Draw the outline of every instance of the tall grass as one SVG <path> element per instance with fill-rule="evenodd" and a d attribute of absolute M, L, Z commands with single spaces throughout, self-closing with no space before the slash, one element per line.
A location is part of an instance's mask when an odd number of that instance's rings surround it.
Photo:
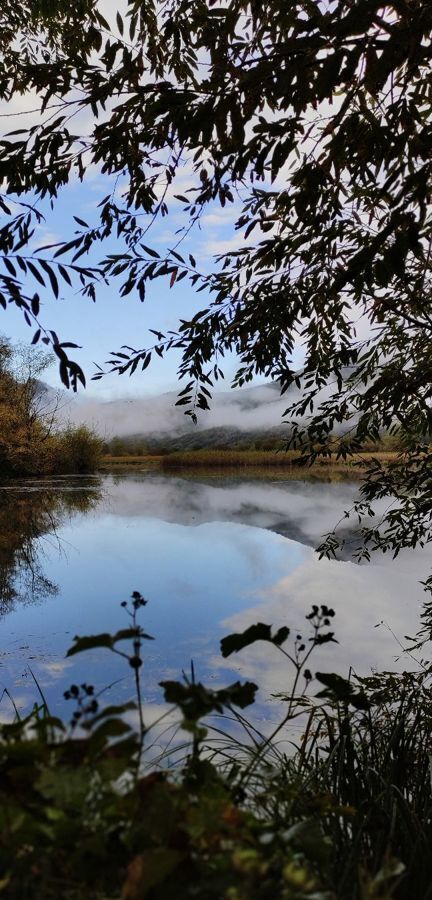
<path fill-rule="evenodd" d="M 298 456 L 296 452 L 247 450 L 210 450 L 177 451 L 166 455 L 161 458 L 161 464 L 163 469 L 187 467 L 241 467 L 268 466 L 272 467 L 283 466 L 292 466 L 294 461 Z"/>
<path fill-rule="evenodd" d="M 128 466 L 146 468 L 159 468 L 160 466 L 161 457 L 156 455 L 146 454 L 140 454 L 136 455 L 130 454 L 120 455 L 104 454 L 100 461 L 99 468 L 128 467 Z"/>
<path fill-rule="evenodd" d="M 307 471 L 307 467 L 299 466 L 299 453 L 295 451 L 223 450 L 191 450 L 189 451 L 177 451 L 160 457 L 160 464 L 163 470 L 186 468 L 257 468 L 261 467 L 276 468 L 302 468 L 303 471 Z M 387 452 L 371 453 L 367 452 L 355 457 L 344 459 L 337 459 L 335 454 L 321 458 L 313 464 L 313 469 L 354 470 L 358 467 L 365 466 L 373 457 L 385 461 L 393 458 L 394 454 Z"/>
<path fill-rule="evenodd" d="M 332 638 L 322 632 L 322 622 L 312 637 L 312 648 L 302 644 L 285 654 L 295 671 L 294 685 L 288 694 L 277 695 L 288 705 L 282 724 L 289 732 L 294 718 L 303 722 L 303 733 L 298 741 L 292 740 L 290 753 L 282 752 L 276 739 L 281 736 L 281 725 L 277 726 L 270 740 L 257 732 L 252 723 L 237 715 L 245 731 L 245 740 L 230 743 L 228 732 L 223 747 L 225 758 L 240 759 L 237 782 L 255 815 L 259 815 L 279 833 L 305 828 L 313 822 L 311 841 L 324 837 L 325 843 L 319 851 L 333 897 L 339 900 L 358 900 L 386 898 L 429 900 L 432 896 L 432 858 L 430 852 L 432 837 L 432 731 L 431 668 L 420 661 L 416 671 L 398 673 L 386 672 L 347 680 L 334 675 L 317 674 L 317 679 L 326 687 L 313 697 L 311 675 L 305 667 L 314 646 Z M 306 688 L 297 691 L 300 673 L 307 678 Z M 284 650 L 273 637 L 276 650 Z M 218 736 L 217 749 L 222 745 Z"/>
<path fill-rule="evenodd" d="M 76 704 L 70 725 L 51 716 L 37 681 L 42 702 L 24 719 L 0 726 L 0 891 L 5 900 L 195 900 L 428 900 L 432 897 L 432 809 L 430 764 L 432 717 L 429 668 L 421 665 L 416 673 L 388 673 L 347 680 L 334 674 L 312 673 L 308 667 L 316 645 L 334 642 L 331 608 L 314 606 L 308 616 L 305 637 L 259 623 L 221 640 L 221 652 L 226 657 L 262 640 L 284 656 L 292 677 L 289 693 L 278 695 L 285 709 L 271 735 L 263 735 L 243 710 L 253 702 L 257 685 L 237 682 L 216 691 L 196 682 L 194 670 L 180 682 L 162 682 L 168 709 L 151 725 L 144 720 L 140 679 L 143 644 L 152 638 L 138 625 L 137 614 L 147 602 L 135 591 L 130 602 L 121 603 L 129 618 L 129 629 L 76 639 L 67 656 L 96 648 L 121 655 L 132 670 L 136 691 L 136 701 L 100 709 L 98 692 L 86 683 L 71 685 L 65 696 Z M 146 752 L 161 742 L 167 728 L 159 760 L 147 762 Z M 300 739 L 293 738 L 293 721 L 303 725 Z M 279 741 L 291 739 L 291 753 L 282 752 Z M 177 711 L 177 725 L 170 725 L 172 709 Z M 179 716 L 184 730 L 178 741 Z"/>
<path fill-rule="evenodd" d="M 290 758 L 281 758 L 273 769 L 265 793 L 260 787 L 256 798 L 282 829 L 292 820 L 320 810 L 322 827 L 331 847 L 331 881 L 338 900 L 349 900 L 365 897 L 394 897 L 400 900 L 432 897 L 432 862 L 430 852 L 432 833 L 431 761 L 432 711 L 430 691 L 423 674 L 406 673 L 400 676 L 386 673 L 363 681 L 363 687 L 371 705 L 367 710 L 352 710 L 346 703 L 336 702 L 310 714 L 303 739 Z"/>

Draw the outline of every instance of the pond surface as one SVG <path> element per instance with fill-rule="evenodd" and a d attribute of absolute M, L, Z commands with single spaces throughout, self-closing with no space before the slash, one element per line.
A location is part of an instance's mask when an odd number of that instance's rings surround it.
<path fill-rule="evenodd" d="M 219 654 L 220 637 L 259 621 L 289 628 L 308 637 L 306 617 L 313 603 L 330 605 L 337 612 L 332 626 L 340 643 L 319 647 L 311 661 L 312 671 L 336 671 L 346 676 L 351 665 L 360 675 L 374 668 L 409 667 L 409 659 L 397 660 L 405 635 L 416 633 L 423 593 L 419 580 L 428 574 L 431 553 L 403 553 L 394 561 L 384 555 L 361 567 L 349 561 L 320 561 L 313 549 L 350 506 L 357 484 L 265 479 L 251 480 L 246 477 L 164 476 L 151 472 L 89 478 L 79 477 L 9 483 L 0 487 L 0 686 L 8 689 L 20 711 L 28 710 L 38 698 L 37 681 L 53 713 L 70 713 L 62 692 L 73 682 L 91 682 L 98 691 L 115 682 L 105 695 L 109 703 L 133 696 L 132 672 L 123 660 L 102 649 L 65 660 L 74 636 L 114 631 L 129 625 L 120 603 L 138 589 L 149 602 L 141 614 L 141 623 L 156 640 L 146 643 L 143 676 L 145 703 L 161 704 L 160 679 L 180 678 L 193 659 L 197 678 L 217 688 L 243 676 L 258 681 L 261 701 L 256 709 L 263 721 L 272 719 L 275 704 L 265 698 L 289 687 L 290 673 L 281 654 L 261 643 L 226 661 Z M 9 699 L 5 696 L 0 711 L 6 717 Z"/>

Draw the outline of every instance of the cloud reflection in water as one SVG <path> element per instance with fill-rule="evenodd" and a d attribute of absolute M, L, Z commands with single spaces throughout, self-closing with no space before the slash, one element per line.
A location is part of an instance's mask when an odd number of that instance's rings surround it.
<path fill-rule="evenodd" d="M 22 676 L 30 663 L 57 711 L 62 690 L 73 681 L 93 681 L 98 687 L 122 679 L 113 690 L 118 701 L 133 694 L 131 677 L 122 662 L 103 651 L 76 658 L 64 668 L 61 663 L 74 635 L 116 630 L 124 625 L 118 603 L 137 588 L 150 600 L 143 614 L 143 625 L 157 639 L 145 646 L 144 691 L 146 702 L 162 702 L 157 683 L 164 678 L 177 678 L 193 657 L 199 678 L 214 688 L 241 675 L 258 681 L 261 696 L 287 688 L 287 670 L 277 654 L 262 644 L 224 662 L 218 654 L 219 639 L 230 631 L 241 630 L 256 621 L 287 625 L 305 635 L 304 618 L 312 603 L 332 605 L 337 613 L 334 625 L 340 644 L 323 646 L 314 656 L 312 668 L 346 674 L 351 664 L 360 674 L 375 666 L 393 668 L 400 648 L 386 627 L 373 627 L 383 619 L 400 639 L 416 630 L 423 593 L 417 582 L 426 572 L 431 553 L 402 555 L 395 562 L 383 556 L 370 567 L 345 562 L 319 561 L 311 547 L 332 526 L 352 497 L 353 485 L 297 482 L 268 483 L 234 479 L 188 479 L 136 476 L 105 480 L 107 494 L 96 507 L 77 515 L 57 531 L 64 551 L 47 548 L 44 574 L 60 587 L 58 594 L 36 607 L 17 607 L 0 624 L 0 636 L 3 646 L 1 681 L 21 694 L 24 683 L 29 692 L 29 679 Z"/>

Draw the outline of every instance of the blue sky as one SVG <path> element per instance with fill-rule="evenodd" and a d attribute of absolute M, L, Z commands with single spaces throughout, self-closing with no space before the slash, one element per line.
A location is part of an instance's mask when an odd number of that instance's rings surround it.
<path fill-rule="evenodd" d="M 103 365 L 110 351 L 119 350 L 124 343 L 141 350 L 152 345 L 153 339 L 147 329 L 152 328 L 164 332 L 177 329 L 179 318 L 187 319 L 206 304 L 206 292 L 196 294 L 186 278 L 171 289 L 167 278 L 149 283 L 146 300 L 143 305 L 133 293 L 124 298 L 119 297 L 121 282 L 99 287 L 97 303 L 81 297 L 63 284 L 64 292 L 57 302 L 50 295 L 42 307 L 41 318 L 43 325 L 56 331 L 61 338 L 81 344 L 83 349 L 72 353 L 84 370 L 88 381 L 88 392 L 100 399 L 159 393 L 177 388 L 176 371 L 180 354 L 173 352 L 163 359 L 154 359 L 145 373 L 130 377 L 107 376 L 97 383 L 90 380 L 95 371 L 94 362 Z M 93 164 L 87 173 L 84 185 L 75 178 L 63 189 L 53 211 L 46 208 L 46 224 L 38 229 L 35 239 L 35 247 L 71 238 L 77 226 L 73 219 L 74 213 L 92 225 L 98 224 L 97 203 L 114 190 L 117 196 L 123 191 L 121 181 L 102 176 Z M 241 209 L 241 199 L 236 197 L 235 203 L 226 205 L 223 209 L 216 203 L 207 209 L 201 220 L 201 229 L 196 228 L 181 245 L 180 252 L 193 254 L 201 271 L 209 270 L 214 255 L 239 246 L 243 236 L 235 231 L 234 225 Z M 186 220 L 182 204 L 172 195 L 186 193 L 194 180 L 193 166 L 187 159 L 169 189 L 166 199 L 169 207 L 169 216 L 155 221 L 146 238 L 146 243 L 164 254 L 165 248 L 175 246 L 178 240 L 177 231 Z M 37 108 L 41 99 L 30 92 L 22 95 L 17 92 L 9 103 L 0 103 L 0 119 L 5 131 L 32 125 L 41 120 Z M 15 341 L 30 341 L 32 333 L 18 310 L 11 307 L 3 315 L 0 331 Z M 90 134 L 94 125 L 89 109 L 76 107 L 67 119 L 73 119 L 73 132 L 84 136 Z M 109 0 L 98 0 L 99 8 L 109 22 L 113 34 L 118 35 L 115 15 L 118 9 L 125 14 L 129 2 L 121 0 L 114 4 Z M 288 160 L 271 187 L 285 189 L 294 160 Z M 310 110 L 310 122 L 316 116 L 319 123 L 322 115 L 334 115 L 336 108 L 325 100 L 318 110 Z M 226 388 L 236 369 L 235 358 L 224 360 L 225 382 L 220 382 L 217 388 Z M 46 381 L 55 387 L 59 386 L 57 368 L 54 364 L 46 373 Z M 44 123 L 57 114 L 56 102 L 50 103 L 42 115 Z M 357 337 L 365 337 L 370 332 L 370 323 L 359 319 Z M 293 358 L 293 366 L 300 369 L 303 359 L 302 347 L 298 345 Z M 311 152 L 315 141 L 308 130 L 302 149 Z M 112 237 L 103 248 L 104 252 L 117 252 L 116 240 Z M 88 264 L 85 256 L 78 262 Z M 104 115 L 110 116 L 108 107 Z"/>
<path fill-rule="evenodd" d="M 39 292 L 42 301 L 40 319 L 44 326 L 56 331 L 61 340 L 73 341 L 81 346 L 70 355 L 80 363 L 87 377 L 87 391 L 101 400 L 165 392 L 178 388 L 177 367 L 180 361 L 180 352 L 172 351 L 161 359 L 154 355 L 150 367 L 142 375 L 139 371 L 133 376 L 106 375 L 101 381 L 91 382 L 91 376 L 96 372 L 95 363 L 103 365 L 111 351 L 119 350 L 124 343 L 139 349 L 149 346 L 155 341 L 148 328 L 164 331 L 176 329 L 180 318 L 189 319 L 209 301 L 206 292 L 197 293 L 186 278 L 170 287 L 168 277 L 148 283 L 146 298 L 143 304 L 135 291 L 123 298 L 119 295 L 122 279 L 114 280 L 109 286 L 102 284 L 98 287 L 96 304 L 62 282 L 59 300 L 55 299 L 49 290 L 45 296 L 37 282 L 31 287 Z M 80 229 L 72 216 L 77 215 L 93 227 L 99 223 L 97 204 L 113 189 L 113 179 L 94 172 L 83 184 L 75 180 L 63 188 L 52 210 L 48 203 L 39 207 L 45 216 L 45 223 L 37 227 L 31 246 L 22 252 L 24 256 L 41 247 L 62 240 L 70 240 Z M 240 202 L 221 207 L 217 203 L 207 209 L 200 222 L 178 248 L 182 255 L 193 254 L 201 272 L 211 268 L 214 255 L 240 245 L 242 237 L 233 227 L 240 211 Z M 169 215 L 155 220 L 145 239 L 148 245 L 152 246 L 163 256 L 167 247 L 174 247 L 179 240 L 179 229 L 188 222 L 182 204 L 171 195 L 184 192 L 191 182 L 191 171 L 187 164 L 170 189 Z M 34 331 L 25 322 L 21 312 L 11 304 L 5 313 L 0 309 L 0 331 L 14 342 L 30 342 Z M 124 245 L 114 236 L 101 245 L 96 246 L 95 262 L 108 252 L 120 252 Z M 225 377 L 215 388 L 226 390 L 236 369 L 236 358 L 225 357 L 224 369 Z M 55 388 L 59 387 L 58 364 L 54 362 L 45 372 L 44 380 Z M 49 260 L 56 252 L 45 250 L 40 256 Z M 89 265 L 88 257 L 82 256 L 78 264 Z M 117 195 L 121 195 L 121 185 L 117 185 Z M 302 360 L 299 347 L 297 365 Z M 256 384 L 263 383 L 266 379 L 258 378 Z"/>
<path fill-rule="evenodd" d="M 82 349 L 74 352 L 74 356 L 84 369 L 88 380 L 88 390 L 99 398 L 159 392 L 175 388 L 179 354 L 173 351 L 162 360 L 156 358 L 143 376 L 108 376 L 99 382 L 90 382 L 95 362 L 103 364 L 111 351 L 120 349 L 121 344 L 129 344 L 137 348 L 144 347 L 151 343 L 152 338 L 147 329 L 154 328 L 163 331 L 176 328 L 179 318 L 189 318 L 206 303 L 205 291 L 197 295 L 186 279 L 170 288 L 168 278 L 150 282 L 145 302 L 141 303 L 135 292 L 122 299 L 119 295 L 120 281 L 98 288 L 96 304 L 62 283 L 60 298 L 56 301 L 49 292 L 44 300 L 43 289 L 36 285 L 42 299 L 41 320 L 44 325 L 56 331 L 62 340 L 70 340 L 82 345 Z M 43 210 L 46 218 L 45 224 L 38 227 L 33 239 L 32 249 L 64 239 L 70 239 L 79 227 L 72 218 L 77 215 L 93 226 L 98 223 L 97 203 L 112 189 L 111 179 L 96 174 L 83 184 L 76 181 L 64 188 L 52 211 L 47 204 Z M 239 240 L 233 226 L 238 209 L 216 207 L 204 215 L 201 228 L 196 228 L 179 249 L 181 253 L 193 252 L 201 268 L 209 268 L 213 254 L 221 251 Z M 162 253 L 167 246 L 174 246 L 179 237 L 176 232 L 186 220 L 179 202 L 171 199 L 169 216 L 155 221 L 146 238 L 147 243 Z M 34 333 L 26 324 L 20 311 L 11 306 L 4 314 L 0 330 L 14 341 L 29 341 Z M 98 252 L 118 252 L 120 246 L 114 237 L 98 248 Z M 45 381 L 58 387 L 57 367 L 55 363 L 46 373 Z M 227 381 L 235 368 L 233 359 L 226 368 Z M 54 250 L 41 254 L 48 259 L 54 254 Z M 182 185 L 173 188 L 174 193 L 182 190 Z M 86 257 L 82 257 L 79 263 L 87 265 Z"/>
<path fill-rule="evenodd" d="M 206 292 L 197 294 L 186 278 L 170 290 L 168 278 L 149 283 L 145 304 L 140 303 L 138 296 L 133 293 L 124 298 L 119 297 L 121 282 L 99 287 L 97 303 L 81 297 L 63 283 L 61 296 L 56 302 L 51 294 L 45 300 L 39 285 L 34 284 L 42 299 L 41 320 L 44 326 L 56 331 L 61 339 L 73 341 L 83 346 L 72 354 L 85 371 L 88 384 L 87 392 L 101 399 L 150 394 L 176 389 L 179 354 L 173 351 L 162 360 L 156 358 L 142 376 L 138 372 L 132 377 L 107 376 L 98 382 L 91 382 L 95 362 L 103 365 L 110 351 L 119 350 L 124 343 L 141 349 L 151 345 L 153 338 L 148 332 L 149 327 L 161 331 L 176 330 L 179 318 L 190 318 L 199 309 L 206 306 Z M 34 248 L 59 241 L 71 239 L 77 226 L 73 219 L 75 214 L 93 226 L 99 223 L 97 205 L 103 197 L 115 190 L 116 196 L 121 195 L 122 181 L 102 175 L 91 165 L 83 185 L 75 178 L 61 192 L 53 210 L 45 203 L 46 223 L 38 228 L 34 238 Z M 243 237 L 233 229 L 241 207 L 240 197 L 222 209 L 217 202 L 208 207 L 201 221 L 201 228 L 196 227 L 179 248 L 182 254 L 192 253 L 201 271 L 210 270 L 213 255 L 239 246 Z M 177 231 L 186 221 L 182 203 L 174 198 L 174 194 L 185 194 L 195 179 L 191 162 L 186 160 L 169 189 L 166 199 L 169 207 L 169 216 L 155 221 L 146 238 L 146 243 L 163 254 L 167 247 L 172 247 L 179 241 Z M 41 100 L 30 92 L 23 95 L 16 93 L 10 103 L 0 103 L 0 122 L 5 132 L 32 125 L 41 120 L 37 110 Z M 20 311 L 11 306 L 6 312 L 0 311 L 0 334 L 5 334 L 14 342 L 31 340 L 33 330 L 27 326 Z M 89 135 L 94 124 L 88 109 L 71 112 L 74 134 Z M 114 6 L 110 0 L 99 0 L 100 9 L 111 23 L 114 35 L 117 31 L 115 13 L 119 7 L 125 13 L 126 0 L 120 0 Z M 225 360 L 224 368 L 226 379 L 217 386 L 226 389 L 236 369 L 235 358 Z M 55 363 L 46 373 L 45 380 L 56 388 L 60 384 Z M 100 250 L 117 253 L 116 240 L 112 237 Z M 42 117 L 57 115 L 49 105 Z M 297 367 L 301 364 L 302 355 L 299 349 L 294 362 Z M 89 264 L 85 256 L 78 261 L 84 265 Z"/>

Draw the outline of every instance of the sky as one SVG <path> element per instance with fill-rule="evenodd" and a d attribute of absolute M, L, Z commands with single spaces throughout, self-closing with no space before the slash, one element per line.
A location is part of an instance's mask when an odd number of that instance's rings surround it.
<path fill-rule="evenodd" d="M 176 372 L 180 361 L 180 353 L 172 350 L 163 360 L 154 357 L 145 374 L 139 371 L 133 376 L 106 375 L 102 380 L 94 382 L 90 379 L 96 371 L 95 364 L 104 365 L 111 351 L 120 350 L 122 345 L 130 345 L 137 349 L 149 348 L 155 341 L 148 328 L 162 331 L 177 330 L 179 318 L 188 319 L 207 304 L 208 296 L 204 291 L 197 295 L 187 279 L 169 286 L 169 278 L 148 282 L 146 301 L 141 303 L 135 291 L 123 298 L 119 294 L 121 279 L 98 287 L 96 304 L 62 283 L 60 299 L 44 298 L 38 284 L 33 285 L 41 295 L 42 305 L 40 318 L 44 326 L 54 330 L 62 340 L 73 341 L 81 347 L 70 354 L 83 367 L 87 380 L 87 394 L 101 401 L 157 395 L 179 388 Z M 102 198 L 113 191 L 119 199 L 126 183 L 102 174 L 92 165 L 82 185 L 75 176 L 61 191 L 53 209 L 47 203 L 40 208 L 47 218 L 37 229 L 30 250 L 63 240 L 70 240 L 79 228 L 72 217 L 78 216 L 91 226 L 99 223 L 97 207 Z M 210 271 L 214 255 L 240 246 L 242 236 L 234 227 L 242 207 L 238 198 L 223 208 L 217 202 L 207 208 L 200 221 L 178 248 L 183 255 L 190 253 L 195 257 L 200 271 Z M 179 239 L 179 229 L 187 222 L 182 202 L 174 198 L 174 194 L 184 194 L 191 185 L 193 177 L 191 161 L 186 160 L 166 195 L 170 215 L 155 220 L 145 241 L 163 255 L 167 247 L 174 247 Z M 37 97 L 28 94 L 14 98 L 9 104 L 0 104 L 0 129 L 3 133 L 34 124 L 39 118 L 34 111 L 38 104 Z M 0 311 L 0 332 L 15 342 L 29 342 L 35 330 L 27 326 L 19 310 L 11 305 L 6 312 Z M 69 125 L 75 133 L 86 134 L 93 124 L 89 113 L 80 111 Z M 236 370 L 236 361 L 234 356 L 224 359 L 225 380 L 215 387 L 226 390 Z M 57 367 L 55 362 L 45 372 L 44 379 L 51 387 L 58 388 L 60 384 Z M 101 10 L 108 20 L 114 20 L 118 5 L 108 0 L 100 0 Z M 120 250 L 113 236 L 104 243 L 100 256 Z M 293 358 L 293 367 L 300 368 L 304 356 L 299 343 Z M 283 170 L 272 187 L 286 187 Z M 78 261 L 84 265 L 89 263 L 85 256 Z M 124 8 L 126 0 L 121 0 L 120 9 Z M 286 164 L 286 176 L 290 166 L 289 159 Z M 265 379 L 259 378 L 256 383 L 262 384 Z"/>
<path fill-rule="evenodd" d="M 186 432 L 195 434 L 197 430 L 222 427 L 238 431 L 267 431 L 281 425 L 286 407 L 298 395 L 295 390 L 291 391 L 289 401 L 286 394 L 281 397 L 276 385 L 262 384 L 238 390 L 219 390 L 214 392 L 209 410 L 199 412 L 197 424 L 191 422 L 190 416 L 185 416 L 183 407 L 176 406 L 177 394 L 176 390 L 152 395 L 144 394 L 127 396 L 123 393 L 117 398 L 100 399 L 86 392 L 70 396 L 63 395 L 59 415 L 62 420 L 76 424 L 86 424 L 107 439 L 114 436 L 123 437 L 127 435 L 153 436 L 167 434 L 171 436 Z M 121 389 L 124 378 L 119 380 Z"/>
<path fill-rule="evenodd" d="M 96 304 L 74 292 L 63 283 L 58 301 L 50 295 L 45 300 L 38 284 L 33 285 L 41 295 L 42 305 L 40 318 L 44 326 L 56 331 L 61 340 L 77 342 L 82 349 L 72 351 L 71 356 L 83 367 L 87 380 L 87 392 L 101 401 L 158 394 L 176 389 L 178 385 L 176 373 L 180 358 L 179 352 L 173 351 L 162 360 L 155 358 L 144 374 L 137 373 L 134 377 L 109 375 L 97 382 L 91 382 L 96 363 L 103 366 L 111 351 L 120 350 L 122 343 L 140 349 L 151 345 L 155 340 L 148 333 L 149 327 L 161 331 L 176 330 L 180 318 L 188 319 L 206 305 L 208 297 L 204 291 L 197 295 L 186 278 L 169 289 L 169 278 L 149 283 L 145 302 L 141 303 L 135 292 L 122 299 L 119 295 L 120 281 L 98 288 Z M 117 197 L 121 197 L 122 183 L 102 174 L 93 165 L 82 184 L 75 178 L 61 190 L 53 210 L 46 204 L 40 207 L 46 217 L 45 223 L 37 228 L 31 249 L 71 238 L 78 227 L 73 218 L 74 214 L 85 220 L 90 226 L 98 224 L 97 203 L 114 189 Z M 241 207 L 237 199 L 223 208 L 217 203 L 208 207 L 200 222 L 179 247 L 181 254 L 192 253 L 201 271 L 210 270 L 214 255 L 239 246 L 242 237 L 233 229 Z M 179 238 L 178 230 L 186 221 L 182 203 L 174 198 L 173 194 L 184 194 L 192 180 L 192 164 L 187 161 L 170 187 L 166 198 L 170 215 L 154 222 L 146 238 L 147 243 L 163 254 L 165 248 L 175 246 Z M 34 94 L 15 97 L 9 104 L 0 104 L 0 131 L 5 133 L 36 123 L 40 117 L 34 112 L 39 102 Z M 0 311 L 0 332 L 16 342 L 31 340 L 34 330 L 28 326 L 19 310 L 11 305 L 6 312 Z M 109 0 L 100 0 L 100 9 L 116 33 L 115 14 L 118 8 L 124 13 L 125 0 L 120 0 L 120 7 Z M 69 126 L 75 133 L 86 134 L 93 123 L 87 112 L 78 112 Z M 224 364 L 225 381 L 218 385 L 225 390 L 236 370 L 236 359 L 227 357 Z M 58 364 L 54 363 L 45 371 L 44 380 L 52 387 L 59 387 Z M 104 252 L 119 252 L 113 237 L 103 245 Z M 296 357 L 300 366 L 302 356 L 300 349 Z M 87 265 L 87 257 L 81 257 L 80 264 Z"/>
<path fill-rule="evenodd" d="M 145 374 L 133 377 L 110 375 L 96 383 L 89 380 L 95 371 L 94 363 L 103 364 L 111 352 L 119 349 L 122 344 L 144 347 L 153 343 L 148 328 L 164 331 L 176 328 L 179 318 L 189 318 L 206 303 L 206 293 L 196 294 L 186 279 L 170 288 L 168 278 L 150 283 L 144 304 L 134 292 L 124 298 L 119 296 L 120 281 L 98 287 L 96 304 L 63 284 L 58 301 L 50 295 L 44 300 L 41 290 L 42 305 L 41 318 L 45 325 L 56 331 L 62 340 L 74 341 L 83 347 L 72 354 L 82 366 L 88 379 L 88 391 L 97 397 L 113 399 L 123 396 L 135 396 L 175 389 L 177 383 L 176 370 L 181 355 L 173 351 L 162 360 L 156 357 Z M 98 222 L 97 204 L 111 189 L 111 179 L 94 172 L 84 185 L 76 181 L 64 188 L 53 210 L 46 209 L 46 223 L 37 228 L 31 249 L 72 237 L 79 227 L 72 218 L 75 214 L 91 225 Z M 233 225 L 238 210 L 228 207 L 204 214 L 200 227 L 179 248 L 182 253 L 191 252 L 203 267 L 209 268 L 212 255 L 230 246 L 233 239 Z M 175 233 L 185 219 L 181 212 L 182 204 L 173 199 L 169 216 L 155 222 L 147 238 L 148 243 L 162 253 L 166 246 L 174 246 L 179 237 Z M 6 312 L 1 311 L 0 332 L 6 334 L 14 342 L 31 340 L 33 329 L 29 328 L 19 310 L 10 306 Z M 56 363 L 44 374 L 44 380 L 54 388 L 59 384 Z M 113 237 L 104 244 L 104 252 L 119 252 L 117 241 Z M 233 374 L 235 366 L 233 359 L 227 366 L 227 377 Z M 83 257 L 80 262 L 86 264 Z"/>

